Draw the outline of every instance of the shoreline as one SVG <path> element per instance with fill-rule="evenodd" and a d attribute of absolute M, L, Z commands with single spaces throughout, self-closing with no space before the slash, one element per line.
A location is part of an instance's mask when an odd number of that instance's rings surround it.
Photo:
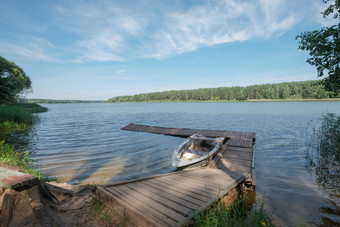
<path fill-rule="evenodd" d="M 228 103 L 232 103 L 251 102 L 315 102 L 332 101 L 337 102 L 335 101 L 340 101 L 340 98 L 329 98 L 325 99 L 253 99 L 238 101 L 240 100 L 213 100 L 197 101 L 194 100 L 190 101 L 182 101 L 176 100 L 172 101 L 168 100 L 160 101 L 156 101 L 134 102 L 103 102 L 106 103 L 224 103 L 224 102 Z"/>

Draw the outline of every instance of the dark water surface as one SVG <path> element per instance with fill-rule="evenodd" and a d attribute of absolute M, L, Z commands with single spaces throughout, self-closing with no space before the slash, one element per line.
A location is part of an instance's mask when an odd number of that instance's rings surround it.
<path fill-rule="evenodd" d="M 97 183 L 102 184 L 168 172 L 172 171 L 171 158 L 174 148 L 182 142 L 183 138 L 119 130 L 124 126 L 130 123 L 169 127 L 177 127 L 239 131 L 251 131 L 256 132 L 256 156 L 255 163 L 257 187 L 255 192 L 260 200 L 265 192 L 265 205 L 268 210 L 275 210 L 274 219 L 281 225 L 296 225 L 300 224 L 311 225 L 340 225 L 340 200 L 339 185 L 331 185 L 331 190 L 325 190 L 317 179 L 318 173 L 313 172 L 308 166 L 306 156 L 306 143 L 311 140 L 312 132 L 320 126 L 323 118 L 323 114 L 330 113 L 340 114 L 340 102 L 261 102 L 259 103 L 149 103 L 127 104 L 65 104 L 43 105 L 49 108 L 48 112 L 41 114 L 41 121 L 32 133 L 31 140 L 29 147 L 34 153 L 34 157 L 40 170 L 46 175 L 55 176 L 65 179 L 70 183 Z"/>

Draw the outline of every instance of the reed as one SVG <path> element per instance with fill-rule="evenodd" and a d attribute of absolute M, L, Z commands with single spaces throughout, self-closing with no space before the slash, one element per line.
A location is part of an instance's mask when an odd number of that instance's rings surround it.
<path fill-rule="evenodd" d="M 32 113 L 39 113 L 48 111 L 48 108 L 42 106 L 36 103 L 20 103 L 13 105 L 19 107 L 20 107 Z"/>
<path fill-rule="evenodd" d="M 12 122 L 19 124 L 23 123 L 24 124 L 31 124 L 33 121 L 34 117 L 31 112 L 29 112 L 22 108 L 17 106 L 0 106 L 0 123 L 7 122 L 5 121 Z"/>

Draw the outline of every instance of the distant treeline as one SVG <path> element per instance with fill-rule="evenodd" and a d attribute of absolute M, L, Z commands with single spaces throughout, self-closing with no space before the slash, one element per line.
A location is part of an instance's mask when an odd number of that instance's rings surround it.
<path fill-rule="evenodd" d="M 50 104 L 59 104 L 66 103 L 64 104 L 79 103 L 100 103 L 105 101 L 101 101 L 83 100 L 62 100 L 44 99 L 25 99 L 20 101 L 24 102 L 31 103 Z"/>
<path fill-rule="evenodd" d="M 204 88 L 189 90 L 177 90 L 139 94 L 131 96 L 120 96 L 109 99 L 108 102 L 151 102 L 156 101 L 173 102 L 180 101 L 178 102 L 195 101 L 236 101 L 272 99 L 319 99 L 332 98 L 331 93 L 324 90 L 324 88 L 315 81 L 302 81 L 300 82 L 289 82 L 274 84 L 255 85 L 244 87 L 237 86 L 231 87 Z"/>

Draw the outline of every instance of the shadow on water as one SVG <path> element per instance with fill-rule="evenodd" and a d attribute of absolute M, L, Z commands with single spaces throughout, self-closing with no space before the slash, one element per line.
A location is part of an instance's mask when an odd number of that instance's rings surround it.
<path fill-rule="evenodd" d="M 170 160 L 170 148 L 169 144 L 177 144 L 176 139 L 166 137 L 166 136 L 141 133 L 137 132 L 121 131 L 122 138 L 125 142 L 117 140 L 112 148 L 105 147 L 115 155 L 105 155 L 105 158 L 95 163 L 94 162 L 101 154 L 91 154 L 78 170 L 76 172 L 68 182 L 74 184 L 74 183 L 81 184 L 87 183 L 106 184 L 116 183 L 122 181 L 146 177 L 157 174 L 165 173 L 173 171 Z"/>
<path fill-rule="evenodd" d="M 314 176 L 316 182 L 321 191 L 329 196 L 329 207 L 324 207 L 318 208 L 320 212 L 327 216 L 322 217 L 323 224 L 328 225 L 340 225 L 340 208 L 339 203 L 340 187 L 339 189 L 340 181 L 340 116 L 333 113 L 329 113 L 324 115 L 323 116 L 321 125 L 312 129 L 312 133 L 306 143 L 306 166 L 310 174 Z"/>

